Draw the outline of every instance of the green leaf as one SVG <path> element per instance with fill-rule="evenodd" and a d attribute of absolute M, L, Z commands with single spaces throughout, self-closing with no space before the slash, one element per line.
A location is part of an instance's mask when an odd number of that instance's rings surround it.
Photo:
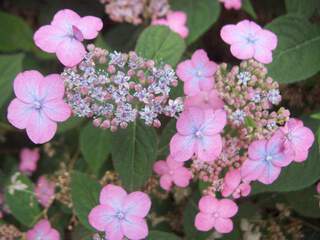
<path fill-rule="evenodd" d="M 0 100 L 0 108 L 6 102 L 12 93 L 12 89 L 13 81 L 16 75 L 21 71 L 22 71 L 22 63 L 24 56 L 24 54 L 15 54 L 11 55 L 0 55 L 0 87 L 1 91 Z"/>
<path fill-rule="evenodd" d="M 84 119 L 82 118 L 76 117 L 72 117 L 70 118 L 66 121 L 60 124 L 59 123 L 58 133 L 63 133 L 70 130 L 75 128 L 82 124 L 84 121 Z"/>
<path fill-rule="evenodd" d="M 318 3 L 318 7 L 319 5 L 319 1 L 317 0 L 303 0 L 305 1 L 297 0 L 285 0 L 285 2 L 286 8 L 288 13 L 293 14 L 299 15 L 307 17 L 311 17 L 315 11 Z"/>
<path fill-rule="evenodd" d="M 282 83 L 290 83 L 306 79 L 317 73 L 320 69 L 320 27 L 309 23 L 307 19 L 297 16 L 287 15 L 277 18 L 269 24 L 268 23 L 267 28 L 274 32 L 278 37 L 278 46 L 273 55 L 273 62 L 268 67 L 270 76 L 275 80 Z"/>
<path fill-rule="evenodd" d="M 291 163 L 288 167 L 282 168 L 280 176 L 273 184 L 269 185 L 265 185 L 258 183 L 253 183 L 253 194 L 264 192 L 268 192 L 272 191 L 279 192 L 286 192 L 299 190 L 307 187 L 313 184 L 319 179 L 320 175 L 320 161 L 319 146 L 316 140 L 312 147 L 309 151 L 309 155 L 307 160 L 301 163 Z M 315 132 L 318 125 L 318 121 L 313 120 L 309 118 L 304 118 L 304 124 L 309 127 Z"/>
<path fill-rule="evenodd" d="M 94 125 L 90 122 L 81 130 L 80 137 L 80 149 L 86 161 L 94 173 L 97 173 L 111 152 L 111 141 L 112 135 L 110 130 L 106 130 L 92 126 Z"/>
<path fill-rule="evenodd" d="M 155 60 L 155 61 L 167 63 L 173 66 L 177 64 L 181 57 L 186 47 L 184 42 L 180 36 L 176 33 L 171 31 L 168 27 L 162 26 L 150 26 L 143 31 L 138 40 L 136 47 L 136 52 L 145 58 Z"/>
<path fill-rule="evenodd" d="M 172 0 L 170 2 L 172 9 L 177 10 L 184 11 L 187 15 L 187 25 L 189 29 L 189 34 L 186 40 L 187 44 L 189 45 L 195 41 L 211 27 L 217 20 L 220 14 L 220 5 L 218 0 Z"/>
<path fill-rule="evenodd" d="M 33 42 L 33 33 L 29 25 L 22 19 L 16 16 L 0 11 L 0 20 L 1 24 L 0 31 L 0 51 L 6 52 L 20 50 L 29 50 L 34 47 Z"/>
<path fill-rule="evenodd" d="M 157 136 L 154 129 L 145 125 L 143 122 L 138 121 L 129 125 L 127 129 L 121 129 L 113 136 L 112 143 L 112 156 L 115 169 L 119 174 L 123 185 L 130 191 L 135 190 L 144 185 L 147 179 L 151 176 L 153 163 L 156 159 L 157 147 Z"/>
<path fill-rule="evenodd" d="M 93 208 L 99 204 L 99 195 L 101 187 L 99 183 L 91 178 L 85 174 L 77 171 L 73 171 L 72 175 L 71 186 L 71 192 L 72 200 L 76 214 L 82 224 L 89 230 L 94 230 L 88 222 L 88 215 Z"/>
<path fill-rule="evenodd" d="M 173 234 L 165 232 L 159 231 L 150 231 L 149 235 L 147 239 L 148 240 L 177 240 L 182 239 Z"/>
<path fill-rule="evenodd" d="M 255 19 L 257 18 L 257 16 L 251 2 L 251 0 L 244 0 L 242 3 L 242 9 L 246 12 L 252 17 Z"/>
<path fill-rule="evenodd" d="M 164 128 L 161 134 L 159 143 L 158 152 L 158 157 L 163 159 L 167 157 L 169 155 L 170 149 L 169 150 L 170 141 L 173 136 L 177 131 L 176 130 L 176 121 L 175 119 L 171 119 Z"/>
<path fill-rule="evenodd" d="M 7 187 L 5 195 L 6 203 L 7 203 L 12 214 L 17 220 L 23 224 L 28 227 L 32 227 L 37 221 L 41 214 L 40 208 L 37 200 L 34 194 L 34 186 L 30 179 L 23 175 L 18 174 L 15 182 L 19 184 L 20 186 L 25 185 L 26 188 L 22 190 L 15 190 L 13 193 L 8 190 L 14 184 L 10 182 L 10 186 Z"/>
<path fill-rule="evenodd" d="M 319 203 L 320 199 L 316 197 L 317 191 L 316 193 L 316 188 L 313 184 L 312 186 L 307 188 L 300 191 L 296 191 L 287 193 L 286 192 L 285 197 L 290 206 L 296 211 L 300 214 L 306 217 L 316 218 L 320 218 L 320 210 Z"/>

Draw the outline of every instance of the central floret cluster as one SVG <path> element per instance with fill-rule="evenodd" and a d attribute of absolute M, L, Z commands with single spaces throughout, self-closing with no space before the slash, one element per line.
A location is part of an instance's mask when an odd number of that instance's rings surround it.
<path fill-rule="evenodd" d="M 166 64 L 161 64 L 157 65 L 153 60 L 147 60 L 139 56 L 134 51 L 128 54 L 116 52 L 110 53 L 106 50 L 89 45 L 87 54 L 82 62 L 74 68 L 66 68 L 62 75 L 65 83 L 66 91 L 66 101 L 71 107 L 74 114 L 80 117 L 94 118 L 94 125 L 103 128 L 110 128 L 113 132 L 119 127 L 126 128 L 130 122 L 134 122 L 138 118 L 142 119 L 147 125 L 152 125 L 159 128 L 161 124 L 158 118 L 160 114 L 172 117 L 176 117 L 183 109 L 183 101 L 179 98 L 174 100 L 169 98 L 171 88 L 177 85 L 177 77 L 172 67 Z"/>

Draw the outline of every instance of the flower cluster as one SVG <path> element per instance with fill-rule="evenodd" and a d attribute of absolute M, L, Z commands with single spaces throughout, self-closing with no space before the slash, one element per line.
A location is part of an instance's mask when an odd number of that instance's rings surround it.
<path fill-rule="evenodd" d="M 183 103 L 180 98 L 174 99 L 169 99 L 169 95 L 171 88 L 177 85 L 177 78 L 174 71 L 170 65 L 164 64 L 157 66 L 153 60 L 147 60 L 137 55 L 134 51 L 127 54 L 116 52 L 109 53 L 105 50 L 89 45 L 87 53 L 84 60 L 77 66 L 73 68 L 66 68 L 62 74 L 66 89 L 66 101 L 71 107 L 74 114 L 80 117 L 84 117 L 93 118 L 94 125 L 103 128 L 109 128 L 113 131 L 119 127 L 124 128 L 130 123 L 139 118 L 144 121 L 147 125 L 159 127 L 161 124 L 158 118 L 159 114 L 165 114 L 166 116 L 175 117 L 183 110 Z"/>

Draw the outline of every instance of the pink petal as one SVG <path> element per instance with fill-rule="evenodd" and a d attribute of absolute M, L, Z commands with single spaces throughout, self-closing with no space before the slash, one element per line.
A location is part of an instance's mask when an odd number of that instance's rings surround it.
<path fill-rule="evenodd" d="M 60 29 L 66 33 L 72 32 L 72 25 L 76 25 L 76 24 L 81 18 L 77 13 L 73 11 L 68 9 L 63 9 L 65 10 L 61 10 L 56 13 L 51 23 L 51 25 Z"/>
<path fill-rule="evenodd" d="M 177 66 L 177 76 L 183 81 L 187 82 L 192 80 L 194 75 L 194 66 L 191 60 L 187 60 L 182 62 Z"/>
<path fill-rule="evenodd" d="M 137 217 L 133 216 L 128 216 L 127 218 L 126 216 L 126 221 L 122 221 L 121 223 L 121 227 L 124 234 L 128 239 L 136 240 L 145 239 L 148 235 L 148 226 L 145 220 L 142 218 Z"/>
<path fill-rule="evenodd" d="M 100 195 L 100 200 L 99 198 L 100 204 L 106 204 L 114 208 L 115 209 L 122 209 L 125 199 L 127 196 L 127 195 L 126 191 L 122 188 L 118 186 L 116 186 L 112 184 L 108 184 L 101 190 Z"/>
<path fill-rule="evenodd" d="M 251 187 L 250 184 L 244 183 L 242 183 L 239 187 L 241 194 L 241 196 L 245 197 L 249 195 L 251 191 Z"/>
<path fill-rule="evenodd" d="M 205 115 L 205 120 L 202 126 L 202 130 L 204 135 L 207 136 L 213 135 L 218 133 L 222 131 L 226 124 L 227 120 L 226 113 L 224 110 L 220 109 L 214 111 L 210 110 L 206 110 L 204 111 Z"/>
<path fill-rule="evenodd" d="M 47 102 L 46 102 L 43 107 L 43 110 L 47 117 L 53 121 L 62 122 L 68 119 L 71 115 L 71 110 L 69 105 L 61 100 L 55 100 Z"/>
<path fill-rule="evenodd" d="M 29 70 L 31 71 L 25 71 L 21 73 L 18 74 L 14 81 L 13 88 L 14 86 L 14 91 L 17 98 L 24 102 L 29 103 L 33 102 L 35 98 L 39 97 L 39 88 L 40 84 L 43 79 L 43 78 L 42 74 L 37 71 L 33 70 Z"/>
<path fill-rule="evenodd" d="M 308 156 L 308 151 L 310 147 L 311 147 L 314 141 L 314 135 L 312 131 L 308 128 L 304 127 L 301 127 L 296 130 L 292 132 L 291 139 L 291 143 L 292 143 L 295 154 L 294 160 L 297 162 L 301 162 L 306 160 Z"/>
<path fill-rule="evenodd" d="M 210 195 L 206 195 L 201 198 L 198 204 L 201 212 L 211 214 L 217 211 L 219 206 L 219 200 L 218 200 Z"/>
<path fill-rule="evenodd" d="M 241 167 L 241 172 L 242 178 L 246 181 L 252 181 L 256 180 L 266 171 L 267 165 L 260 161 L 258 161 L 247 159 L 243 164 Z M 264 161 L 263 159 L 262 161 Z"/>
<path fill-rule="evenodd" d="M 230 25 L 225 25 L 221 30 L 220 35 L 223 40 L 224 41 L 229 44 L 233 44 L 238 42 L 242 42 L 243 40 L 243 33 L 242 29 L 239 28 L 235 25 L 234 25 L 228 24 Z"/>
<path fill-rule="evenodd" d="M 170 191 L 172 186 L 172 182 L 173 183 L 171 175 L 167 174 L 165 174 L 161 176 L 160 179 L 160 187 L 165 190 L 168 191 Z"/>
<path fill-rule="evenodd" d="M 178 162 L 176 161 L 169 155 L 166 160 L 167 164 L 169 168 L 169 170 L 173 170 L 183 167 L 183 163 L 182 162 Z"/>
<path fill-rule="evenodd" d="M 47 235 L 46 236 L 46 240 L 60 240 L 60 236 L 59 232 L 55 229 L 51 229 Z"/>
<path fill-rule="evenodd" d="M 224 218 L 229 218 L 235 216 L 238 211 L 238 207 L 234 201 L 227 199 L 223 199 L 218 202 L 218 211 L 220 216 Z"/>
<path fill-rule="evenodd" d="M 266 156 L 266 151 L 267 141 L 265 140 L 257 140 L 253 142 L 252 142 L 249 147 L 248 151 L 249 155 L 249 158 L 252 160 L 257 160 L 257 161 L 265 158 Z"/>
<path fill-rule="evenodd" d="M 106 231 L 106 235 L 108 238 L 108 240 L 123 240 L 124 236 L 124 234 L 121 226 L 119 221 L 116 219 L 106 226 L 105 233 Z"/>
<path fill-rule="evenodd" d="M 85 39 L 89 39 L 90 40 L 96 38 L 99 32 L 103 27 L 103 23 L 100 18 L 95 17 L 91 16 L 85 16 L 87 17 L 83 17 L 77 22 L 76 27 L 79 28 Z"/>
<path fill-rule="evenodd" d="M 170 142 L 170 152 L 171 156 L 175 161 L 179 161 L 183 162 L 189 160 L 193 156 L 195 148 L 195 141 L 193 137 L 194 136 L 184 136 L 177 133 L 177 134 L 174 135 Z"/>
<path fill-rule="evenodd" d="M 169 22 L 170 23 L 176 25 L 182 25 L 186 23 L 187 21 L 187 15 L 182 11 L 173 11 L 175 12 L 170 12 L 167 16 L 167 18 Z"/>
<path fill-rule="evenodd" d="M 176 125 L 178 133 L 180 133 L 182 135 L 189 135 L 193 134 L 194 130 L 195 129 L 199 129 L 204 120 L 204 114 L 205 112 L 203 110 L 195 108 L 189 108 L 180 114 L 179 118 Z"/>
<path fill-rule="evenodd" d="M 150 197 L 146 194 L 142 192 L 132 192 L 125 199 L 123 208 L 127 215 L 138 217 L 140 217 L 142 218 L 146 216 L 150 210 L 151 206 L 151 202 Z"/>
<path fill-rule="evenodd" d="M 262 30 L 258 32 L 256 37 L 258 38 L 258 42 L 256 43 L 262 47 L 270 50 L 274 50 L 277 46 L 277 36 L 272 32 L 268 30 Z"/>
<path fill-rule="evenodd" d="M 272 62 L 272 54 L 271 50 L 268 49 L 262 46 L 260 46 L 256 45 L 254 49 L 254 55 L 253 57 L 258 61 L 265 64 L 268 64 Z"/>
<path fill-rule="evenodd" d="M 195 76 L 194 75 L 190 81 L 186 81 L 184 84 L 184 94 L 188 96 L 192 96 L 197 94 L 201 91 L 199 81 L 199 77 Z"/>
<path fill-rule="evenodd" d="M 208 57 L 207 53 L 202 49 L 198 49 L 200 50 L 195 51 L 192 56 L 192 59 L 191 59 L 194 65 L 194 66 L 202 68 L 211 61 L 210 60 Z"/>
<path fill-rule="evenodd" d="M 197 147 L 196 153 L 198 160 L 210 162 L 215 160 L 220 154 L 222 150 L 222 141 L 221 136 L 217 134 L 218 135 L 208 136 L 204 136 L 199 140 L 197 142 L 196 148 Z"/>
<path fill-rule="evenodd" d="M 207 62 L 204 66 L 202 71 L 202 75 L 206 77 L 213 77 L 214 73 L 216 72 L 217 68 L 218 65 L 214 62 L 212 61 Z"/>
<path fill-rule="evenodd" d="M 64 96 L 65 89 L 64 82 L 59 74 L 51 74 L 42 79 L 39 88 L 39 94 L 45 101 L 56 100 L 62 100 Z"/>
<path fill-rule="evenodd" d="M 51 227 L 51 225 L 49 221 L 45 219 L 41 220 L 34 226 L 34 229 L 37 229 L 39 232 L 40 230 L 44 233 L 48 233 L 50 231 Z"/>
<path fill-rule="evenodd" d="M 8 108 L 7 118 L 10 123 L 17 128 L 21 129 L 25 129 L 29 121 L 29 117 L 30 118 L 33 111 L 32 105 L 31 104 L 27 104 L 23 102 L 16 98 L 12 100 L 9 105 Z"/>
<path fill-rule="evenodd" d="M 268 164 L 263 172 L 258 178 L 259 181 L 265 184 L 270 184 L 274 182 L 279 176 L 282 168 L 271 165 L 273 164 Z"/>
<path fill-rule="evenodd" d="M 26 127 L 27 134 L 32 141 L 37 144 L 42 144 L 51 140 L 54 136 L 56 132 L 57 128 L 57 124 L 51 120 L 41 111 L 34 110 L 30 115 L 28 123 Z"/>
<path fill-rule="evenodd" d="M 166 161 L 162 160 L 161 161 L 157 161 L 154 165 L 153 168 L 154 172 L 155 172 L 159 175 L 163 175 L 169 172 L 169 169 L 167 164 Z"/>
<path fill-rule="evenodd" d="M 58 49 L 56 53 L 58 58 L 61 63 L 68 67 L 72 67 L 81 62 L 85 55 L 86 51 L 82 43 L 72 38 L 68 38 L 70 39 L 65 39 L 59 44 Z"/>
<path fill-rule="evenodd" d="M 253 45 L 241 42 L 237 43 L 235 43 L 231 45 L 231 51 L 232 55 L 241 60 L 245 60 L 248 59 L 253 58 L 255 53 Z"/>
<path fill-rule="evenodd" d="M 235 170 L 228 171 L 224 179 L 224 185 L 223 189 L 222 194 L 224 197 L 230 196 L 236 189 L 239 185 L 241 181 L 241 175 L 240 170 L 237 169 Z"/>
<path fill-rule="evenodd" d="M 212 76 L 208 77 L 199 77 L 199 81 L 197 82 L 199 82 L 200 90 L 203 91 L 207 91 L 212 89 L 214 85 L 214 80 Z"/>
<path fill-rule="evenodd" d="M 183 188 L 188 186 L 191 178 L 192 178 L 192 174 L 191 173 L 187 168 L 182 167 L 180 168 L 175 170 L 175 171 L 172 177 L 173 178 L 173 182 L 179 187 L 181 187 Z"/>
<path fill-rule="evenodd" d="M 219 233 L 230 233 L 233 229 L 233 223 L 230 219 L 226 218 L 227 219 L 223 218 L 219 218 L 215 220 L 214 226 L 215 230 Z"/>
<path fill-rule="evenodd" d="M 107 226 L 112 224 L 112 222 L 116 213 L 116 212 L 114 209 L 107 205 L 99 205 L 97 206 L 91 210 L 88 216 L 88 220 L 91 226 L 97 230 L 100 231 L 105 231 Z"/>
<path fill-rule="evenodd" d="M 215 222 L 214 218 L 209 214 L 200 212 L 200 213 L 197 214 L 195 218 L 195 227 L 200 231 L 207 231 L 211 230 L 214 226 Z"/>
<path fill-rule="evenodd" d="M 42 50 L 49 53 L 53 53 L 57 51 L 58 46 L 65 37 L 66 33 L 62 30 L 61 29 L 54 26 L 48 25 L 42 27 L 36 31 L 33 38 L 36 45 L 38 47 Z"/>

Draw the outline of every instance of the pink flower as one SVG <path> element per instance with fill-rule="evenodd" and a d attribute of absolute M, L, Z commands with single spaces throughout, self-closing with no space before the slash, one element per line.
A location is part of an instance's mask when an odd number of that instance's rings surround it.
<path fill-rule="evenodd" d="M 316 190 L 319 195 L 320 193 L 320 182 L 318 182 L 316 186 Z"/>
<path fill-rule="evenodd" d="M 232 55 L 239 59 L 243 60 L 253 58 L 262 63 L 267 64 L 272 62 L 272 50 L 276 49 L 277 43 L 277 36 L 272 32 L 268 30 L 263 29 L 253 21 L 244 20 L 235 25 L 230 24 L 223 27 L 221 31 L 221 36 L 223 40 L 227 43 L 231 45 L 231 51 Z"/>
<path fill-rule="evenodd" d="M 222 110 L 218 110 L 214 111 L 210 109 L 205 110 L 196 108 L 187 108 L 180 116 L 177 122 L 177 132 L 170 141 L 170 149 L 171 157 L 176 161 L 186 161 L 192 157 L 195 154 L 199 161 L 214 161 L 218 157 L 222 150 L 222 142 L 220 134 L 226 123 L 226 113 Z"/>
<path fill-rule="evenodd" d="M 27 240 L 60 240 L 60 236 L 59 232 L 55 229 L 51 227 L 51 225 L 48 220 L 43 219 L 45 220 L 41 220 L 32 228 L 34 229 L 29 230 L 26 235 Z"/>
<path fill-rule="evenodd" d="M 196 107 L 204 109 L 211 109 L 215 110 L 219 109 L 223 109 L 224 105 L 224 102 L 220 99 L 216 90 L 214 89 L 206 91 L 201 91 L 196 94 L 197 95 L 191 96 L 187 96 L 184 102 L 184 104 L 185 108 L 192 107 Z"/>
<path fill-rule="evenodd" d="M 177 74 L 180 79 L 184 82 L 184 93 L 189 96 L 193 96 L 197 94 L 203 90 L 211 90 L 214 85 L 214 78 L 213 76 L 217 69 L 217 64 L 212 61 L 208 58 L 207 53 L 202 49 L 201 49 L 194 52 L 191 59 L 180 63 L 177 67 Z"/>
<path fill-rule="evenodd" d="M 242 3 L 242 1 L 240 0 L 218 0 L 222 3 L 224 3 L 224 7 L 229 10 L 232 9 L 238 10 L 241 9 Z"/>
<path fill-rule="evenodd" d="M 152 25 L 163 25 L 167 26 L 173 31 L 179 34 L 182 38 L 186 38 L 188 36 L 189 32 L 189 31 L 186 25 L 187 20 L 187 16 L 184 12 L 180 11 L 172 11 L 167 14 L 166 19 L 156 19 L 152 21 Z"/>
<path fill-rule="evenodd" d="M 281 172 L 281 168 L 287 166 L 292 162 L 294 154 L 291 149 L 286 147 L 285 143 L 285 139 L 283 133 L 279 130 L 268 140 L 258 140 L 251 143 L 248 150 L 249 157 L 244 163 L 241 168 L 241 173 L 244 179 L 248 181 L 257 180 L 265 184 L 271 184 L 277 179 Z"/>
<path fill-rule="evenodd" d="M 312 131 L 308 128 L 303 126 L 303 122 L 297 119 L 291 118 L 286 124 L 285 126 L 281 128 L 282 132 L 285 134 L 286 138 L 286 142 L 288 146 L 292 148 L 294 152 L 294 161 L 298 162 L 302 162 L 306 160 L 308 156 L 308 152 L 314 141 L 314 135 Z"/>
<path fill-rule="evenodd" d="M 56 53 L 57 56 L 60 62 L 66 66 L 71 67 L 79 63 L 83 59 L 86 52 L 85 48 L 82 43 L 85 38 L 90 40 L 96 38 L 103 25 L 101 19 L 91 16 L 80 17 L 78 14 L 73 11 L 68 9 L 64 9 L 56 13 L 50 25 L 44 26 L 37 30 L 34 36 L 35 44 L 42 50 L 49 53 Z"/>
<path fill-rule="evenodd" d="M 232 231 L 233 227 L 233 223 L 230 218 L 234 216 L 238 211 L 238 206 L 232 200 L 226 199 L 219 200 L 209 195 L 202 197 L 199 202 L 199 208 L 200 212 L 196 216 L 195 220 L 195 224 L 196 228 L 200 231 L 208 231 L 214 228 L 217 232 L 222 233 L 228 233 Z"/>
<path fill-rule="evenodd" d="M 43 207 L 48 208 L 50 205 L 54 197 L 55 191 L 55 183 L 47 180 L 46 177 L 42 176 L 38 179 L 35 189 L 35 195 L 38 200 Z"/>
<path fill-rule="evenodd" d="M 241 197 L 241 196 L 245 197 L 249 195 L 251 191 L 251 187 L 249 183 L 244 182 L 240 182 L 242 181 L 241 172 L 238 168 L 234 170 L 228 171 L 224 179 L 224 182 L 222 194 L 223 197 L 229 197 L 231 194 L 234 199 L 237 199 Z"/>
<path fill-rule="evenodd" d="M 37 163 L 40 157 L 39 150 L 38 148 L 33 149 L 23 148 L 20 153 L 20 159 L 19 170 L 24 173 L 30 174 L 34 172 L 35 171 L 37 167 Z"/>
<path fill-rule="evenodd" d="M 188 169 L 184 167 L 182 162 L 178 162 L 173 160 L 169 155 L 166 161 L 160 160 L 155 163 L 153 168 L 156 173 L 161 176 L 160 181 L 160 186 L 165 190 L 169 191 L 171 188 L 173 183 L 180 187 L 187 187 L 189 184 L 190 179 L 192 178 L 192 174 Z"/>
<path fill-rule="evenodd" d="M 110 184 L 103 188 L 100 194 L 100 205 L 99 205 L 92 209 L 88 217 L 90 225 L 99 231 L 104 231 L 109 240 L 121 240 L 125 237 L 134 240 L 138 240 L 146 238 L 148 234 L 148 227 L 145 218 L 149 211 L 151 206 L 151 202 L 149 196 L 142 192 L 133 192 L 128 195 L 123 188 Z"/>
<path fill-rule="evenodd" d="M 17 98 L 12 100 L 8 108 L 7 118 L 12 125 L 20 129 L 26 129 L 27 134 L 32 141 L 37 144 L 41 144 L 50 141 L 53 137 L 57 129 L 57 122 L 62 122 L 69 118 L 71 111 L 69 106 L 63 101 L 64 91 L 64 82 L 58 74 L 52 74 L 44 77 L 37 71 L 32 70 L 30 71 L 26 71 L 18 74 L 14 81 L 14 91 Z"/>

